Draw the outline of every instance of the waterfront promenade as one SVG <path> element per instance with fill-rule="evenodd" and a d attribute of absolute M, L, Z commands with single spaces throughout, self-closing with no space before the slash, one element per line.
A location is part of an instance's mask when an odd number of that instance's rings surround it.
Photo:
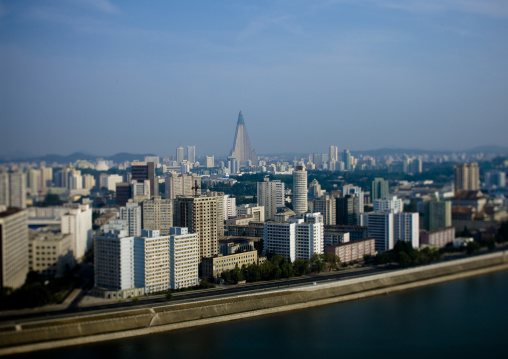
<path fill-rule="evenodd" d="M 121 312 L 86 315 L 72 318 L 59 318 L 2 328 L 0 335 L 0 354 L 8 354 L 86 343 L 165 331 L 291 310 L 378 295 L 489 272 L 508 269 L 508 254 L 503 251 L 479 256 L 414 268 L 394 271 L 357 278 L 336 281 L 325 284 L 307 285 L 300 287 L 274 289 L 261 294 L 236 295 L 232 298 L 207 300 L 189 304 L 173 304 L 140 309 L 125 310 Z"/>

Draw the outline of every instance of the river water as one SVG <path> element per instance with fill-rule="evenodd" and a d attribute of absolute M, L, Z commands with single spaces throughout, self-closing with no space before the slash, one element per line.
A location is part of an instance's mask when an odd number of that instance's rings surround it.
<path fill-rule="evenodd" d="M 71 359 L 118 358 L 150 359 L 155 358 L 289 358 L 364 358 L 368 357 L 385 358 L 508 358 L 508 272 L 505 271 L 418 288 L 403 292 L 359 300 L 223 323 L 144 336 L 26 354 L 19 357 L 38 358 L 42 357 Z"/>

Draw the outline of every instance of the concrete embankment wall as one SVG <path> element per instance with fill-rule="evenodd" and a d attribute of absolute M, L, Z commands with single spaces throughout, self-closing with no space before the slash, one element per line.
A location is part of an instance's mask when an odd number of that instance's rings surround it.
<path fill-rule="evenodd" d="M 491 271 L 508 269 L 508 252 L 498 252 L 481 256 L 386 273 L 359 278 L 337 281 L 326 284 L 303 287 L 259 294 L 245 295 L 226 299 L 210 300 L 189 304 L 176 304 L 144 309 L 135 309 L 103 314 L 87 315 L 29 323 L 20 325 L 4 326 L 0 329 L 0 354 L 10 354 L 126 337 L 243 318 L 366 297 L 483 273 Z"/>

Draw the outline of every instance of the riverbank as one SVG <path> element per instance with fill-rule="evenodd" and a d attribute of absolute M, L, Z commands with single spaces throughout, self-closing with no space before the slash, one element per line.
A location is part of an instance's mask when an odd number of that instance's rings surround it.
<path fill-rule="evenodd" d="M 177 304 L 145 309 L 133 309 L 115 313 L 78 316 L 70 318 L 49 320 L 2 328 L 0 335 L 0 354 L 11 354 L 122 338 L 196 326 L 309 307 L 379 295 L 500 270 L 508 270 L 508 252 L 505 251 L 464 259 L 353 279 L 344 280 L 327 284 L 273 291 L 261 294 L 247 295 L 218 300 L 211 300 L 188 304 Z"/>

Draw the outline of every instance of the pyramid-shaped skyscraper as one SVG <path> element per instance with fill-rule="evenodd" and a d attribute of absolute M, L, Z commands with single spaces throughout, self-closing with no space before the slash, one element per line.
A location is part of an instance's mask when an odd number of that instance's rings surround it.
<path fill-rule="evenodd" d="M 240 110 L 238 117 L 237 125 L 235 135 L 233 147 L 229 156 L 235 158 L 239 162 L 240 166 L 244 166 L 250 160 L 252 165 L 257 165 L 258 159 L 255 150 L 251 149 L 250 141 L 247 132 L 244 119 L 241 111 Z"/>

